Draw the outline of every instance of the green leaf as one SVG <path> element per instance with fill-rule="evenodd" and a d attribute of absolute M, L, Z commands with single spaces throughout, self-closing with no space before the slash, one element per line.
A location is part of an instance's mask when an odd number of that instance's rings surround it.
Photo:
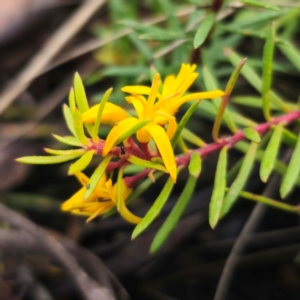
<path fill-rule="evenodd" d="M 151 186 L 154 182 L 149 178 L 147 178 L 140 184 L 136 187 L 126 200 L 126 205 L 130 204 L 130 203 L 138 197 Z M 116 212 L 117 211 L 116 207 L 113 207 L 113 208 L 106 213 L 105 213 L 103 217 L 106 218 L 110 216 Z M 160 172 L 157 172 L 153 174 L 155 180 L 159 179 L 164 173 Z"/>
<path fill-rule="evenodd" d="M 72 114 L 70 109 L 65 103 L 63 106 L 63 112 L 65 120 L 67 124 L 67 126 L 72 134 L 75 136 L 76 134 L 74 128 L 74 122 Z"/>
<path fill-rule="evenodd" d="M 83 154 L 72 154 L 74 155 L 64 156 L 30 156 L 22 157 L 15 160 L 18 161 L 18 162 L 28 164 L 55 164 L 65 162 L 76 158 L 82 155 Z"/>
<path fill-rule="evenodd" d="M 224 199 L 221 210 L 220 217 L 221 218 L 225 216 L 228 213 L 232 206 L 234 204 L 238 197 L 240 192 L 244 187 L 249 177 L 255 161 L 255 156 L 257 149 L 258 145 L 256 142 L 252 142 L 249 148 L 243 161 L 239 172 L 236 178 L 232 184 Z"/>
<path fill-rule="evenodd" d="M 185 127 L 188 121 L 191 117 L 197 108 L 199 104 L 202 101 L 198 101 L 194 103 L 193 103 L 185 113 L 183 117 L 181 119 L 178 125 L 175 133 L 171 142 L 173 150 L 174 149 L 177 143 L 182 131 Z"/>
<path fill-rule="evenodd" d="M 95 150 L 90 150 L 80 157 L 75 163 L 71 165 L 68 171 L 68 175 L 74 175 L 74 174 L 83 170 L 89 165 L 92 159 L 95 152 L 93 151 Z"/>
<path fill-rule="evenodd" d="M 88 145 L 90 143 L 85 135 L 84 130 L 81 113 L 76 109 L 75 109 L 73 113 L 74 127 L 75 132 L 76 136 L 80 142 L 84 144 L 84 145 Z"/>
<path fill-rule="evenodd" d="M 267 9 L 276 11 L 280 11 L 279 7 L 265 3 L 261 2 L 262 1 L 250 0 L 240 0 L 240 2 L 245 3 L 245 4 L 253 6 Z"/>
<path fill-rule="evenodd" d="M 259 133 L 253 128 L 245 128 L 243 131 L 245 137 L 249 140 L 254 142 L 259 143 L 261 142 L 261 139 Z"/>
<path fill-rule="evenodd" d="M 226 108 L 228 104 L 229 98 L 235 85 L 239 75 L 242 68 L 246 62 L 246 58 L 240 62 L 232 73 L 229 79 L 225 89 L 225 94 L 222 98 L 222 100 L 219 106 L 213 127 L 213 131 L 212 133 L 214 141 L 216 142 L 218 141 L 219 131 L 221 124 Z M 233 122 L 232 124 L 232 128 L 233 132 L 236 132 L 237 130 Z"/>
<path fill-rule="evenodd" d="M 295 147 L 297 143 L 297 136 L 293 133 L 285 128 L 283 128 L 282 137 L 282 142 L 286 144 L 288 146 L 292 148 L 296 148 Z"/>
<path fill-rule="evenodd" d="M 259 92 L 261 92 L 262 86 L 262 81 L 258 75 L 256 73 L 249 65 L 250 64 L 246 64 L 241 71 L 241 73 L 252 86 Z M 281 110 L 287 112 L 290 110 L 287 106 L 274 92 L 270 91 L 270 99 L 273 103 L 275 105 Z M 235 66 L 237 66 L 240 62 L 242 58 L 235 52 L 231 49 L 226 48 L 224 51 L 225 54 L 228 58 L 231 63 Z"/>
<path fill-rule="evenodd" d="M 136 238 L 139 235 L 150 225 L 160 212 L 169 197 L 171 192 L 174 185 L 174 184 L 171 178 L 169 178 L 166 183 L 164 187 L 156 200 L 142 220 L 135 228 L 133 231 L 132 235 L 132 239 Z"/>
<path fill-rule="evenodd" d="M 89 107 L 86 95 L 84 86 L 81 78 L 78 72 L 76 72 L 74 77 L 73 86 L 74 84 L 75 101 L 76 99 L 77 106 L 80 112 L 83 113 L 89 109 Z"/>
<path fill-rule="evenodd" d="M 67 136 L 63 137 L 58 135 L 53 134 L 53 137 L 62 143 L 69 145 L 81 147 L 84 146 L 79 140 L 78 142 L 78 139 L 72 136 Z"/>
<path fill-rule="evenodd" d="M 220 218 L 221 211 L 222 207 L 226 185 L 226 181 L 227 159 L 227 155 L 228 149 L 225 145 L 221 151 L 219 157 L 217 167 L 214 184 L 212 195 L 209 208 L 209 223 L 211 227 L 211 228 L 215 228 Z"/>
<path fill-rule="evenodd" d="M 300 135 L 299 133 L 296 146 L 294 150 L 290 161 L 285 174 L 283 178 L 282 183 L 280 187 L 280 192 L 281 198 L 285 198 L 290 192 L 296 183 L 300 170 L 300 158 L 299 160 L 300 154 Z"/>
<path fill-rule="evenodd" d="M 71 112 L 75 110 L 76 106 L 75 99 L 75 95 L 73 87 L 70 89 L 69 96 L 69 105 Z"/>
<path fill-rule="evenodd" d="M 288 58 L 295 68 L 300 72 L 300 53 L 294 45 L 290 44 L 288 45 L 278 45 L 279 48 L 284 55 Z"/>
<path fill-rule="evenodd" d="M 235 103 L 241 105 L 249 107 L 252 107 L 261 109 L 262 107 L 262 101 L 261 97 L 247 96 L 236 96 L 238 97 L 233 97 L 230 99 L 231 103 Z M 270 109 L 273 110 L 278 111 L 279 109 L 272 103 L 270 103 Z"/>
<path fill-rule="evenodd" d="M 203 67 L 203 77 L 205 86 L 207 90 L 214 90 L 218 89 L 217 84 L 216 86 L 215 80 L 211 73 L 207 67 Z M 236 132 L 236 127 L 233 121 L 233 117 L 232 119 L 229 114 L 229 111 L 226 109 L 224 113 L 224 120 L 228 127 L 232 132 Z M 217 99 L 213 99 L 211 102 L 213 106 L 214 106 L 216 111 L 215 114 L 217 114 L 217 110 L 218 111 L 221 104 L 221 99 L 219 98 Z M 201 105 L 203 102 L 202 100 L 202 102 Z"/>
<path fill-rule="evenodd" d="M 131 20 L 122 20 L 118 22 L 120 23 L 120 24 L 125 26 L 125 27 L 133 29 L 136 31 L 143 33 L 161 33 L 164 31 L 158 27 L 149 25 L 146 25 L 140 22 L 135 21 Z"/>
<path fill-rule="evenodd" d="M 263 58 L 262 89 L 262 96 L 263 112 L 266 119 L 268 122 L 271 118 L 270 111 L 270 89 L 271 85 L 272 67 L 274 49 L 275 31 L 275 24 L 273 23 L 268 33 L 263 52 Z"/>
<path fill-rule="evenodd" d="M 54 149 L 44 148 L 44 151 L 48 153 L 54 155 L 63 156 L 78 155 L 76 154 L 82 155 L 87 151 L 84 149 L 76 149 L 64 150 L 60 150 Z"/>
<path fill-rule="evenodd" d="M 283 124 L 281 123 L 277 125 L 276 125 L 275 129 L 270 140 L 266 149 L 263 156 L 260 167 L 260 177 L 263 182 L 267 182 L 268 179 L 274 167 L 278 152 L 280 145 L 282 134 Z"/>
<path fill-rule="evenodd" d="M 201 148 L 202 146 L 203 148 L 206 144 L 203 140 L 196 135 L 188 129 L 187 128 L 183 128 L 181 135 L 182 138 L 187 141 Z"/>
<path fill-rule="evenodd" d="M 100 125 L 101 119 L 105 106 L 106 103 L 109 97 L 112 92 L 113 88 L 109 88 L 105 93 L 100 103 L 96 118 L 92 131 L 92 137 L 94 141 L 98 138 L 98 133 L 100 129 Z"/>
<path fill-rule="evenodd" d="M 150 120 L 142 120 L 125 133 L 119 137 L 115 144 L 116 145 L 117 145 L 134 134 L 140 129 L 152 121 Z"/>
<path fill-rule="evenodd" d="M 145 168 L 155 169 L 163 172 L 168 173 L 168 172 L 164 166 L 158 163 L 157 163 L 150 161 L 142 159 L 132 155 L 131 154 L 127 160 L 133 164 L 144 167 Z"/>
<path fill-rule="evenodd" d="M 275 161 L 274 170 L 279 174 L 284 175 L 287 169 L 286 165 L 281 162 L 277 160 Z M 245 153 L 248 151 L 249 145 L 248 143 L 244 141 L 240 141 L 234 145 L 234 148 L 244 153 Z M 260 149 L 258 149 L 256 153 L 255 159 L 258 161 L 261 161 L 263 157 L 264 151 L 263 151 Z M 300 178 L 299 175 L 296 181 L 297 184 L 300 188 Z"/>
<path fill-rule="evenodd" d="M 122 203 L 122 184 L 124 169 L 124 167 L 121 167 L 119 170 L 117 180 L 117 193 L 116 206 L 118 211 L 120 210 Z"/>
<path fill-rule="evenodd" d="M 169 235 L 173 230 L 179 221 L 187 206 L 194 192 L 197 180 L 197 177 L 191 174 L 190 175 L 186 184 L 178 200 L 171 212 L 163 224 L 160 228 L 155 236 L 153 241 L 150 247 L 150 252 L 153 253 L 157 251 L 162 245 Z M 199 154 L 198 157 L 199 159 Z M 190 167 L 193 168 L 195 167 Z"/>
<path fill-rule="evenodd" d="M 111 156 L 107 156 L 99 165 L 96 169 L 92 175 L 89 180 L 88 185 L 89 188 L 86 188 L 84 195 L 84 200 L 88 199 L 94 191 L 97 186 L 98 183 L 102 177 L 105 172 L 106 168 L 110 161 L 112 157 Z"/>
<path fill-rule="evenodd" d="M 178 33 L 174 32 L 171 32 L 165 31 L 163 32 L 155 32 L 142 34 L 137 37 L 141 40 L 154 41 L 170 41 L 177 40 L 178 38 Z"/>
<path fill-rule="evenodd" d="M 201 46 L 205 41 L 214 24 L 216 15 L 212 12 L 211 11 L 201 23 L 195 35 L 193 44 L 195 49 Z"/>
<path fill-rule="evenodd" d="M 200 155 L 196 152 L 193 152 L 191 156 L 190 162 L 188 168 L 190 175 L 195 176 L 193 177 L 198 178 L 201 172 L 202 164 L 202 159 Z"/>

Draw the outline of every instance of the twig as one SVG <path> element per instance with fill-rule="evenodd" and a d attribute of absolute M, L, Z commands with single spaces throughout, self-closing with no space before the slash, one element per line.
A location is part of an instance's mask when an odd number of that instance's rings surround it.
<path fill-rule="evenodd" d="M 32 59 L 18 76 L 9 83 L 0 96 L 0 115 L 11 103 L 17 97 L 28 87 L 32 80 L 38 76 L 41 72 L 74 35 L 79 31 L 90 18 L 105 2 L 105 0 L 88 0 L 83 2 L 82 6 L 59 28 L 37 54 Z"/>
<path fill-rule="evenodd" d="M 57 237 L 58 241 L 73 255 L 74 255 L 81 264 L 100 284 L 104 285 L 113 292 L 113 287 L 111 287 L 111 281 L 116 289 L 117 287 L 117 294 L 120 295 L 120 299 L 129 299 L 128 295 L 126 291 L 109 269 L 104 264 L 99 257 L 87 249 L 84 248 L 77 245 L 72 241 L 68 239 L 61 237 Z M 39 252 L 45 252 L 44 248 L 39 241 L 26 232 L 21 230 L 10 230 L 0 229 L 0 249 L 5 252 L 13 250 L 20 252 L 34 251 Z M 57 260 L 57 258 L 52 255 L 52 252 L 46 249 L 47 253 Z"/>
<path fill-rule="evenodd" d="M 47 252 L 50 252 L 67 270 L 73 279 L 82 295 L 86 300 L 96 300 L 100 299 L 105 300 L 113 300 L 114 298 L 110 291 L 105 287 L 101 287 L 85 273 L 76 261 L 56 239 L 47 234 L 47 232 L 26 218 L 3 205 L 4 204 L 0 204 L 0 219 L 6 222 L 15 227 L 20 228 L 24 230 L 38 240 Z"/>
<path fill-rule="evenodd" d="M 74 75 L 73 73 L 66 77 L 66 78 L 50 95 L 45 97 L 44 99 L 40 101 L 37 111 L 35 119 L 27 126 L 21 126 L 17 134 L 11 139 L 6 142 L 0 143 L 0 151 L 1 151 L 8 146 L 16 141 L 20 138 L 28 133 L 37 126 L 38 123 L 44 118 L 65 98 L 69 91 L 72 80 Z M 89 62 L 83 64 L 83 66 L 79 68 L 79 72 L 84 79 L 86 74 L 90 74 L 88 73 L 92 71 L 98 66 L 93 63 L 91 65 L 91 61 L 87 61 Z"/>
<path fill-rule="evenodd" d="M 249 234 L 255 230 L 268 207 L 263 204 L 257 203 L 250 216 L 242 230 L 233 247 L 227 259 L 220 278 L 216 291 L 215 295 L 214 300 L 222 300 L 226 298 L 227 291 L 235 270 L 238 264 L 240 254 L 242 253 L 245 248 L 247 244 Z M 278 185 L 279 175 L 275 174 L 269 182 L 263 194 L 264 196 L 269 197 L 277 190 L 276 188 Z M 287 160 L 286 156 L 283 160 Z"/>

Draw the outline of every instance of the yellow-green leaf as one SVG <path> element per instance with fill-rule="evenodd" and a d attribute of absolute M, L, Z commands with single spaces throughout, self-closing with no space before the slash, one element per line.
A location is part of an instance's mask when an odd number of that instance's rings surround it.
<path fill-rule="evenodd" d="M 58 135 L 53 134 L 53 137 L 62 143 L 69 145 L 81 147 L 84 146 L 78 139 L 72 136 L 67 136 L 63 137 Z"/>
<path fill-rule="evenodd" d="M 88 184 L 88 186 L 85 191 L 84 196 L 84 200 L 88 199 L 95 189 L 99 181 L 102 177 L 105 172 L 106 168 L 112 157 L 111 156 L 107 156 L 99 165 L 90 178 Z"/>
<path fill-rule="evenodd" d="M 195 49 L 199 47 L 204 43 L 214 24 L 215 20 L 215 13 L 211 12 L 210 12 L 200 24 L 198 30 L 197 30 L 195 35 L 193 44 Z"/>
<path fill-rule="evenodd" d="M 94 125 L 92 131 L 92 137 L 94 141 L 97 139 L 99 130 L 100 130 L 100 125 L 101 119 L 105 106 L 106 103 L 109 97 L 112 92 L 113 88 L 111 88 L 107 90 L 102 98 L 101 102 L 100 103 L 98 111 Z"/>
<path fill-rule="evenodd" d="M 89 109 L 89 107 L 86 95 L 84 86 L 81 78 L 78 72 L 75 73 L 73 84 L 74 86 L 75 101 L 76 99 L 77 106 L 80 112 L 83 113 Z"/>
<path fill-rule="evenodd" d="M 145 168 L 149 168 L 158 170 L 163 172 L 168 173 L 167 169 L 162 165 L 161 164 L 146 160 L 142 159 L 132 155 L 131 154 L 127 160 L 133 164 L 144 167 Z"/>
<path fill-rule="evenodd" d="M 174 185 L 174 184 L 171 178 L 169 178 L 166 183 L 164 187 L 156 200 L 142 220 L 135 228 L 133 231 L 132 235 L 132 239 L 136 238 L 136 237 L 144 231 L 154 220 L 160 212 L 169 197 L 171 192 Z"/>
<path fill-rule="evenodd" d="M 64 150 L 60 150 L 54 149 L 44 148 L 44 151 L 50 154 L 54 155 L 63 156 L 77 155 L 83 155 L 86 151 L 87 150 L 81 149 L 76 149 Z"/>
<path fill-rule="evenodd" d="M 87 138 L 85 135 L 84 130 L 81 113 L 76 109 L 75 109 L 73 113 L 74 124 L 74 128 L 76 136 L 80 142 L 84 144 L 84 145 L 88 145 L 89 143 L 88 139 Z"/>
<path fill-rule="evenodd" d="M 74 155 L 64 156 L 30 156 L 22 157 L 15 160 L 18 161 L 18 162 L 28 164 L 55 164 L 65 162 L 76 158 L 82 155 L 83 154 L 72 154 Z"/>
<path fill-rule="evenodd" d="M 63 106 L 63 112 L 64 116 L 67 126 L 72 134 L 75 136 L 76 134 L 74 128 L 74 122 L 72 114 L 70 109 L 65 103 Z"/>
<path fill-rule="evenodd" d="M 268 179 L 274 167 L 278 152 L 280 145 L 282 133 L 283 125 L 281 122 L 280 124 L 276 125 L 275 129 L 263 155 L 263 156 L 260 167 L 260 177 L 263 182 L 267 182 Z"/>
<path fill-rule="evenodd" d="M 195 176 L 193 177 L 198 178 L 201 172 L 202 164 L 202 159 L 200 155 L 196 152 L 193 152 L 191 156 L 190 162 L 188 168 L 190 175 Z"/>
<path fill-rule="evenodd" d="M 263 56 L 262 89 L 262 96 L 263 112 L 266 119 L 268 122 L 271 118 L 270 111 L 270 89 L 271 85 L 272 67 L 274 49 L 275 33 L 275 24 L 273 23 L 268 33 L 263 52 Z"/>
<path fill-rule="evenodd" d="M 221 218 L 226 215 L 231 208 L 233 204 L 234 204 L 238 197 L 240 192 L 244 187 L 249 177 L 255 161 L 255 157 L 258 145 L 256 142 L 252 142 L 250 145 L 245 157 L 242 163 L 242 165 L 236 178 L 232 184 L 223 201 L 222 206 L 220 217 Z"/>
<path fill-rule="evenodd" d="M 284 175 L 282 183 L 280 187 L 280 192 L 281 198 L 285 198 L 290 192 L 295 185 L 300 171 L 300 161 L 299 156 L 300 158 L 300 133 L 298 136 L 297 143 L 286 171 L 285 175 Z"/>
<path fill-rule="evenodd" d="M 71 165 L 68 171 L 69 176 L 70 175 L 74 175 L 74 174 L 83 170 L 89 165 L 92 159 L 94 154 L 94 150 L 90 150 L 80 157 L 75 163 Z"/>
<path fill-rule="evenodd" d="M 221 211 L 225 192 L 226 186 L 226 180 L 227 160 L 227 156 L 228 148 L 225 146 L 221 151 L 219 157 L 215 177 L 213 190 L 209 208 L 209 223 L 212 228 L 215 228 L 220 218 Z"/>
<path fill-rule="evenodd" d="M 259 133 L 253 128 L 246 128 L 242 131 L 244 132 L 244 136 L 249 140 L 257 143 L 260 143 L 261 139 Z"/>

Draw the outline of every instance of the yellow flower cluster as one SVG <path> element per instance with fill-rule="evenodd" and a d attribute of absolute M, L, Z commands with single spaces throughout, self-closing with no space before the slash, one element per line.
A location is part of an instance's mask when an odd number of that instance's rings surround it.
<path fill-rule="evenodd" d="M 103 150 L 102 155 L 106 157 L 116 144 L 120 137 L 142 121 L 148 121 L 145 126 L 139 129 L 136 133 L 136 137 L 140 144 L 148 144 L 152 138 L 158 150 L 158 157 L 160 156 L 173 182 L 176 182 L 177 170 L 175 158 L 171 142 L 177 128 L 177 123 L 174 115 L 184 103 L 193 100 L 218 98 L 224 95 L 223 91 L 218 90 L 207 92 L 201 92 L 186 94 L 187 91 L 199 75 L 195 71 L 197 65 L 183 64 L 177 76 L 171 75 L 167 76 L 162 84 L 159 73 L 155 75 L 151 87 L 145 86 L 126 86 L 121 90 L 129 94 L 126 98 L 127 102 L 133 105 L 136 112 L 136 117 L 129 116 L 123 108 L 108 102 L 105 106 L 100 122 L 113 126 L 106 139 Z M 103 214 L 116 205 L 116 186 L 109 180 L 104 175 L 90 198 L 83 202 L 84 187 L 63 204 L 62 210 L 74 212 L 72 213 L 90 215 L 88 221 L 94 218 L 98 215 Z M 141 219 L 133 215 L 128 211 L 125 205 L 125 201 L 131 191 L 123 181 L 122 207 L 119 211 L 124 218 L 130 222 L 136 223 Z M 95 123 L 100 104 L 94 106 L 82 114 L 82 119 L 84 123 L 89 124 Z M 87 184 L 88 178 L 80 172 L 77 176 L 83 185 Z"/>

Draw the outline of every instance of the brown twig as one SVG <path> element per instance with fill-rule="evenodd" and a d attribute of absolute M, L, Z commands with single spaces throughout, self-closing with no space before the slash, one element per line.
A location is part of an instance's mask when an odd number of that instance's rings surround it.
<path fill-rule="evenodd" d="M 86 300 L 96 300 L 100 299 L 107 300 L 111 300 L 115 299 L 109 290 L 105 287 L 101 287 L 97 282 L 93 280 L 85 273 L 71 254 L 67 252 L 65 248 L 54 238 L 52 236 L 48 235 L 46 231 L 29 220 L 23 216 L 1 204 L 0 205 L 0 219 L 6 222 L 15 227 L 22 229 L 38 240 L 47 252 L 51 253 L 66 269 L 77 285 L 78 289 Z"/>
<path fill-rule="evenodd" d="M 36 78 L 51 61 L 58 53 L 71 39 L 86 23 L 91 17 L 105 2 L 105 0 L 86 0 L 79 8 L 53 35 L 37 54 L 32 59 L 16 78 L 12 80 L 0 95 L 0 115 L 11 103 L 17 97 L 28 87 L 32 80 Z"/>

